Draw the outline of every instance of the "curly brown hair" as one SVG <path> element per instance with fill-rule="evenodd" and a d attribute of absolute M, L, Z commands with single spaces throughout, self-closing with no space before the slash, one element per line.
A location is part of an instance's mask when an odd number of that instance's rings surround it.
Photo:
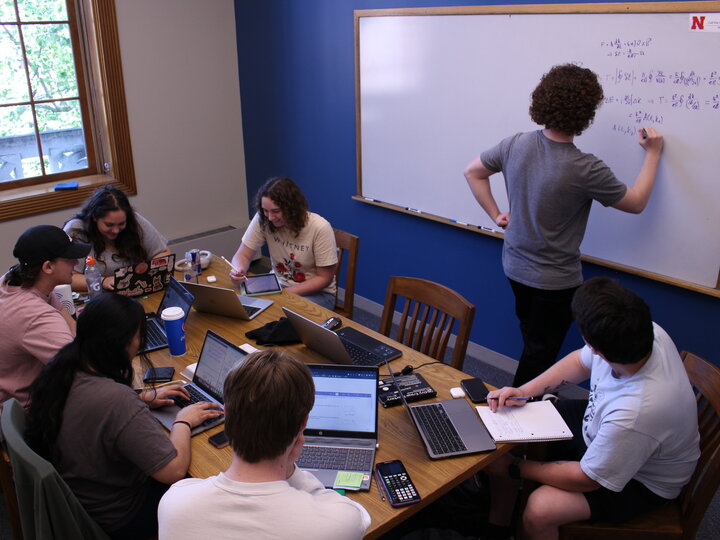
<path fill-rule="evenodd" d="M 580 135 L 591 123 L 595 115 L 596 110 L 604 98 L 603 90 L 595 73 L 588 69 L 572 64 L 556 65 L 544 75 L 532 94 L 532 102 L 529 110 L 532 120 L 536 123 L 550 129 L 554 129 L 569 135 Z"/>
<path fill-rule="evenodd" d="M 256 194 L 254 204 L 260 218 L 260 223 L 263 229 L 268 228 L 272 233 L 277 230 L 264 214 L 261 203 L 263 197 L 268 197 L 281 209 L 286 226 L 296 235 L 305 227 L 308 217 L 308 202 L 300 189 L 294 181 L 286 177 L 275 177 L 267 180 L 260 188 Z"/>

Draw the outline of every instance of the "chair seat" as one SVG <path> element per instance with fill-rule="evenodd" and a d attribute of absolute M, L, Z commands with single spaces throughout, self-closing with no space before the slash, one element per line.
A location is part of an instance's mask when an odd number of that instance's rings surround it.
<path fill-rule="evenodd" d="M 621 523 L 612 523 L 583 521 L 565 525 L 560 528 L 560 540 L 575 538 L 588 540 L 613 538 L 613 540 L 650 538 L 657 540 L 681 539 L 683 532 L 681 526 L 680 510 L 679 503 L 673 501 L 654 511 L 643 514 L 631 520 Z"/>

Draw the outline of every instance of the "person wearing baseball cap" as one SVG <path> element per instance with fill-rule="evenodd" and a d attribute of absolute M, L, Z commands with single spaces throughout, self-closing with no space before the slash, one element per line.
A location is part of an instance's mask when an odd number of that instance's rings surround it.
<path fill-rule="evenodd" d="M 71 283 L 73 268 L 79 259 L 88 255 L 91 245 L 72 240 L 61 228 L 50 225 L 39 225 L 27 229 L 17 240 L 13 252 L 19 263 L 11 267 L 0 280 L 0 310 L 3 314 L 0 324 L 0 334 L 3 338 L 0 342 L 0 405 L 13 396 L 25 405 L 28 399 L 29 387 L 45 365 L 62 346 L 72 341 L 75 333 L 75 322 L 52 290 L 58 285 Z"/>

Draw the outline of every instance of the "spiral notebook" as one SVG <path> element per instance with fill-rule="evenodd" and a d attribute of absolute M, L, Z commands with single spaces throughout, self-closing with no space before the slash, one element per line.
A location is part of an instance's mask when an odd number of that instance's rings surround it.
<path fill-rule="evenodd" d="M 554 406 L 549 400 L 528 403 L 518 407 L 510 407 L 506 406 L 494 413 L 486 406 L 477 406 L 476 408 L 480 417 L 490 434 L 496 442 L 534 442 L 572 439 L 573 435 L 570 429 Z"/>

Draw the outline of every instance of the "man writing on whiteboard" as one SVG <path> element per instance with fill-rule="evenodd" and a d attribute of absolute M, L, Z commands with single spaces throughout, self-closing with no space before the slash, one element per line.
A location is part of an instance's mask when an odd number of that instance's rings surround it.
<path fill-rule="evenodd" d="M 570 440 L 548 444 L 548 462 L 525 460 L 504 455 L 485 470 L 491 475 L 492 501 L 487 534 L 498 537 L 507 535 L 516 495 L 515 480 L 522 478 L 543 484 L 530 495 L 522 517 L 524 533 L 530 538 L 557 539 L 559 525 L 587 519 L 622 522 L 676 498 L 693 473 L 700 454 L 696 402 L 688 377 L 676 347 L 666 332 L 652 321 L 649 306 L 638 296 L 610 278 L 591 278 L 578 289 L 572 301 L 572 312 L 587 345 L 563 358 L 541 375 L 518 388 L 507 387 L 488 393 L 488 403 L 493 412 L 504 405 L 515 406 L 524 404 L 518 397 L 538 396 L 558 389 L 566 383 L 577 383 L 590 378 L 589 400 L 561 399 L 556 406 L 575 436 Z"/>
<path fill-rule="evenodd" d="M 523 350 L 513 385 L 518 386 L 540 374 L 554 363 L 571 322 L 570 303 L 574 292 L 583 281 L 579 248 L 584 236 L 592 201 L 630 213 L 642 213 L 651 195 L 663 146 L 663 138 L 651 126 L 639 130 L 639 143 L 646 151 L 644 162 L 633 186 L 629 187 L 617 179 L 611 170 L 599 159 L 578 149 L 573 142 L 590 124 L 604 96 L 596 74 L 585 68 L 565 63 L 554 67 L 544 75 L 532 95 L 530 117 L 545 129 L 510 136 L 471 162 L 465 170 L 465 176 L 476 200 L 497 225 L 504 229 L 503 266 L 515 296 L 515 308 L 523 338 Z M 501 213 L 491 192 L 489 177 L 496 172 L 504 172 L 510 210 Z"/>

